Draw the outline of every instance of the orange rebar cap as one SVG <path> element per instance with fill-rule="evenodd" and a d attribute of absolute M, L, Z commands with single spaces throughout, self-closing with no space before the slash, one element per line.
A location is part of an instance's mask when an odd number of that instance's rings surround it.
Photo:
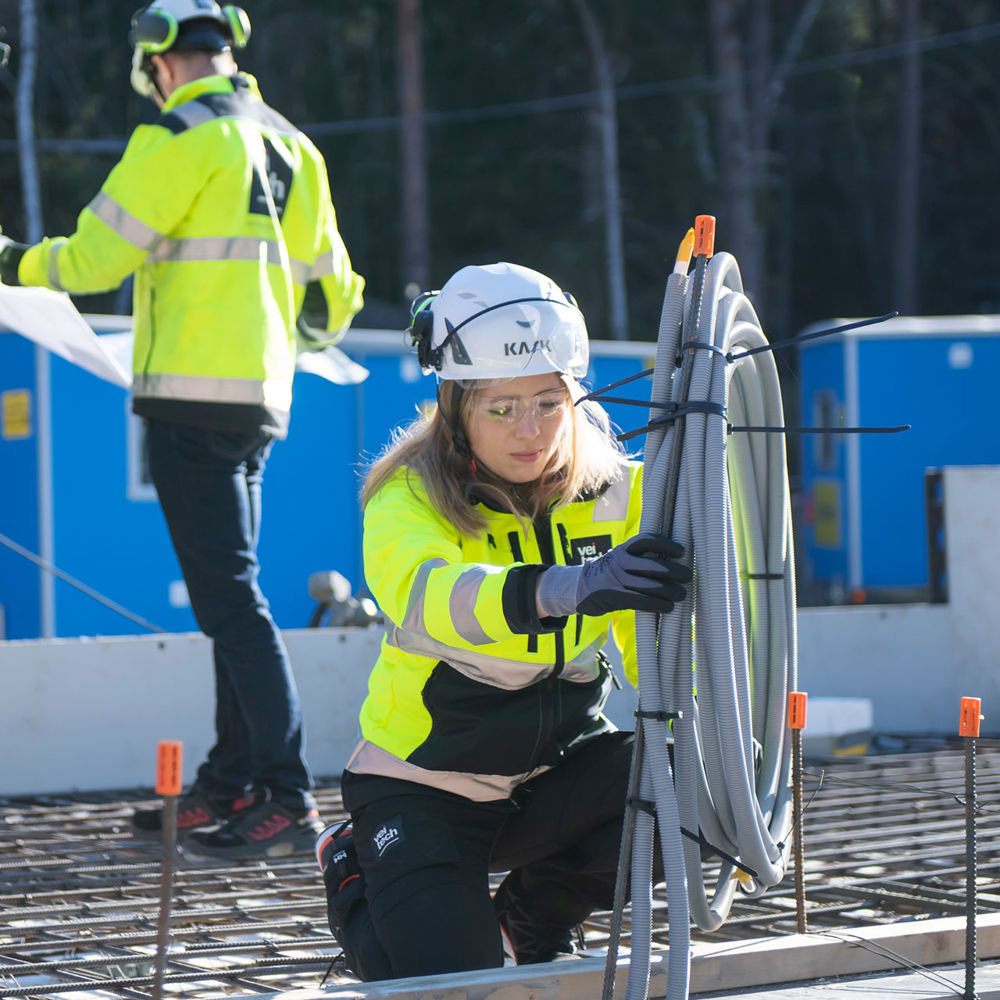
<path fill-rule="evenodd" d="M 715 217 L 708 215 L 698 215 L 695 221 L 694 257 L 711 257 L 714 252 L 715 224 Z"/>
<path fill-rule="evenodd" d="M 165 796 L 175 796 L 180 794 L 182 786 L 182 741 L 164 740 L 157 743 L 157 768 L 155 789 L 158 795 Z"/>
<path fill-rule="evenodd" d="M 963 697 L 961 700 L 959 734 L 965 737 L 978 737 L 980 733 L 980 723 L 983 717 L 981 713 L 981 699 L 972 697 Z"/>
<path fill-rule="evenodd" d="M 788 726 L 792 729 L 804 729 L 806 725 L 807 705 L 807 693 L 803 692 L 791 691 L 788 696 Z"/>

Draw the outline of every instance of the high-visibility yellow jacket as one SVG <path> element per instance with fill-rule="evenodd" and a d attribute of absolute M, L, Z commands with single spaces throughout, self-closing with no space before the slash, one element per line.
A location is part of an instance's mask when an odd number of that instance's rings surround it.
<path fill-rule="evenodd" d="M 135 271 L 133 382 L 136 411 L 164 415 L 160 400 L 187 405 L 227 403 L 268 412 L 279 424 L 287 422 L 297 344 L 296 323 L 305 301 L 310 326 L 324 332 L 313 346 L 336 342 L 362 304 L 363 279 L 355 274 L 338 230 L 323 157 L 307 137 L 263 102 L 254 78 L 240 72 L 232 77 L 213 74 L 174 90 L 155 123 L 137 126 L 123 155 L 96 196 L 80 215 L 76 232 L 68 238 L 47 239 L 26 251 L 19 266 L 20 282 L 78 293 L 113 289 Z"/>
<path fill-rule="evenodd" d="M 641 500 L 641 464 L 629 463 L 624 476 L 596 495 L 580 498 L 526 528 L 515 516 L 478 505 L 489 521 L 485 530 L 473 537 L 461 533 L 432 508 L 420 477 L 402 469 L 368 502 L 364 522 L 364 560 L 367 583 L 388 622 L 360 716 L 362 738 L 346 767 L 353 774 L 382 775 L 430 785 L 480 802 L 507 798 L 518 784 L 556 764 L 571 743 L 615 728 L 601 713 L 611 682 L 610 667 L 601 650 L 612 628 L 629 678 L 635 684 L 634 611 L 596 617 L 538 618 L 535 601 L 536 579 L 548 564 L 581 564 L 638 532 Z"/>

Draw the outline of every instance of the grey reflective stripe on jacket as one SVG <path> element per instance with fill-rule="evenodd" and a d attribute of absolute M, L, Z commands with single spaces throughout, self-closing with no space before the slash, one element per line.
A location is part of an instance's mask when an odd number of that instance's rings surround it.
<path fill-rule="evenodd" d="M 502 775 L 470 773 L 451 771 L 429 770 L 403 760 L 365 739 L 357 745 L 345 769 L 356 774 L 372 774 L 405 780 L 441 789 L 477 802 L 485 802 L 508 798 L 519 785 L 552 768 L 545 765 L 519 775 Z"/>
<path fill-rule="evenodd" d="M 463 639 L 472 645 L 484 645 L 492 643 L 496 640 L 484 631 L 473 610 L 482 584 L 487 575 L 504 572 L 503 567 L 476 563 L 461 574 L 452 589 L 449 598 L 449 612 L 452 626 Z M 410 592 L 410 601 L 401 627 L 402 631 L 418 635 L 428 635 L 423 627 L 425 599 L 428 577 L 433 569 L 447 567 L 447 562 L 442 559 L 433 559 L 421 564 Z"/>
<path fill-rule="evenodd" d="M 263 404 L 289 410 L 291 402 L 291 387 L 284 381 L 275 379 L 263 381 L 253 379 L 171 374 L 149 374 L 135 373 L 132 387 L 133 395 L 140 397 L 151 397 L 198 401 L 253 404 Z"/>
<path fill-rule="evenodd" d="M 246 236 L 242 237 L 189 237 L 182 239 L 162 239 L 150 257 L 156 263 L 231 260 L 263 261 L 276 266 L 282 265 L 281 248 L 278 241 Z M 289 263 L 294 282 L 305 284 L 309 271 L 308 265 L 300 261 L 290 258 Z"/>
<path fill-rule="evenodd" d="M 330 250 L 317 257 L 307 276 L 310 281 L 318 280 L 331 274 L 335 273 L 335 259 L 333 251 Z"/>
<path fill-rule="evenodd" d="M 111 229 L 125 240 L 140 250 L 150 252 L 162 240 L 164 235 L 140 220 L 101 190 L 87 207 Z"/>
<path fill-rule="evenodd" d="M 100 192 L 87 207 L 118 235 L 138 249 L 149 253 L 149 259 L 155 263 L 236 260 L 256 261 L 265 260 L 269 264 L 278 266 L 282 265 L 281 248 L 277 241 L 252 237 L 189 237 L 181 239 L 168 238 L 132 215 L 104 192 Z M 304 261 L 289 258 L 293 281 L 301 285 L 306 284 L 313 270 Z M 332 254 L 327 256 L 326 269 L 321 275 L 329 273 L 332 266 Z"/>
<path fill-rule="evenodd" d="M 58 253 L 62 246 L 67 242 L 66 238 L 62 238 L 53 240 L 49 248 L 46 270 L 47 280 L 56 290 L 65 291 L 59 279 L 58 266 Z"/>
<path fill-rule="evenodd" d="M 443 662 L 468 678 L 504 690 L 521 690 L 550 674 L 552 670 L 550 663 L 501 658 L 468 650 L 459 652 L 452 646 L 431 638 L 423 631 L 410 631 L 400 628 L 388 628 L 385 635 L 386 644 L 400 649 L 405 652 L 428 657 Z M 591 679 L 596 675 L 592 668 Z"/>
<path fill-rule="evenodd" d="M 628 514 L 630 494 L 630 483 L 628 477 L 622 477 L 613 481 L 600 497 L 594 501 L 593 521 L 596 523 L 612 521 L 621 521 L 626 519 Z"/>

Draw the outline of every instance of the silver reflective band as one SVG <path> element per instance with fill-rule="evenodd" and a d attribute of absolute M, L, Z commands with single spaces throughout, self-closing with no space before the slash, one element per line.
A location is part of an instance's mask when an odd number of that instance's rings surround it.
<path fill-rule="evenodd" d="M 499 775 L 425 769 L 399 758 L 367 740 L 362 740 L 357 746 L 346 766 L 347 771 L 360 774 L 373 774 L 399 778 L 441 789 L 474 801 L 484 802 L 507 798 L 518 785 L 550 769 L 550 765 L 542 765 L 529 772 L 511 775 Z"/>
<path fill-rule="evenodd" d="M 86 207 L 117 234 L 139 250 L 150 251 L 162 240 L 163 234 L 140 220 L 108 195 L 101 190 Z"/>
<path fill-rule="evenodd" d="M 624 475 L 613 481 L 606 491 L 594 501 L 594 508 L 593 519 L 594 523 L 621 521 L 626 520 L 629 506 L 630 492 L 630 482 L 628 476 Z"/>
<path fill-rule="evenodd" d="M 195 237 L 178 240 L 164 238 L 149 257 L 156 262 L 240 260 L 251 261 L 264 260 L 279 267 L 282 263 L 279 242 L 255 237 Z"/>
<path fill-rule="evenodd" d="M 67 241 L 65 237 L 53 241 L 50 247 L 47 264 L 47 278 L 51 286 L 55 289 L 61 291 L 65 291 L 59 279 L 58 264 L 58 252 Z"/>
<path fill-rule="evenodd" d="M 226 378 L 222 377 L 169 374 L 136 374 L 133 383 L 133 395 L 139 397 L 150 397 L 196 401 L 255 404 L 263 404 L 285 412 L 291 408 L 291 383 L 276 379 Z"/>
<path fill-rule="evenodd" d="M 340 261 L 336 258 L 333 250 L 329 250 L 318 256 L 308 273 L 308 280 L 318 280 L 329 275 L 334 274 Z"/>
<path fill-rule="evenodd" d="M 473 409 L 476 414 L 489 420 L 510 424 L 519 422 L 530 408 L 537 419 L 546 419 L 554 417 L 565 411 L 569 401 L 566 389 L 553 389 L 528 398 L 512 396 L 493 396 L 485 394 L 478 397 L 473 404 Z"/>

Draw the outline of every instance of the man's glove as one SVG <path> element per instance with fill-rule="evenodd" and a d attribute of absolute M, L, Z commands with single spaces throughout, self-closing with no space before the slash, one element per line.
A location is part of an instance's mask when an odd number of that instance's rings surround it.
<path fill-rule="evenodd" d="M 18 278 L 18 266 L 24 253 L 28 249 L 28 245 L 15 242 L 0 233 L 0 282 L 6 285 L 13 286 L 21 284 Z"/>
<path fill-rule="evenodd" d="M 683 546 L 658 534 L 646 533 L 637 535 L 613 548 L 598 558 L 574 567 L 553 566 L 546 569 L 539 580 L 537 597 L 540 610 L 546 615 L 556 617 L 572 613 L 595 616 L 626 609 L 640 610 L 663 614 L 672 611 L 675 603 L 684 600 L 687 591 L 683 585 L 692 579 L 691 569 L 673 560 L 684 557 Z"/>

